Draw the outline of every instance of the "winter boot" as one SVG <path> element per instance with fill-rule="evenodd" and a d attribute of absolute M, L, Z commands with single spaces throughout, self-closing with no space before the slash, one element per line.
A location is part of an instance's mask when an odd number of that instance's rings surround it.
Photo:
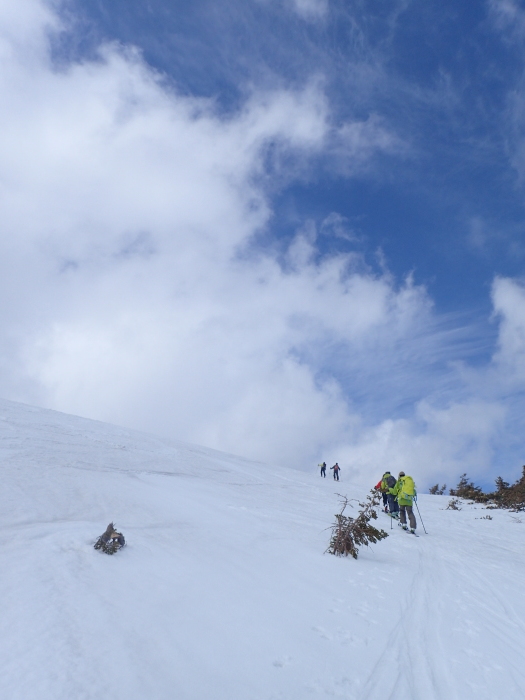
<path fill-rule="evenodd" d="M 410 532 L 413 534 L 415 534 L 416 531 L 415 528 L 410 528 Z"/>
<path fill-rule="evenodd" d="M 408 529 L 408 526 L 405 524 L 402 525 L 403 530 L 408 531 L 409 527 Z"/>

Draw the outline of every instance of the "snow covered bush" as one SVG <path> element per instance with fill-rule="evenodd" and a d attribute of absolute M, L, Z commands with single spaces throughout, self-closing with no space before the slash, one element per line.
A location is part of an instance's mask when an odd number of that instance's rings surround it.
<path fill-rule="evenodd" d="M 364 502 L 359 502 L 360 510 L 355 518 L 344 515 L 345 508 L 351 504 L 349 499 L 345 496 L 341 496 L 341 511 L 335 515 L 336 521 L 332 526 L 332 534 L 327 552 L 339 556 L 346 556 L 350 555 L 357 560 L 359 547 L 380 541 L 388 536 L 386 532 L 373 526 L 370 521 L 377 518 L 376 508 L 379 504 L 380 496 L 379 492 L 372 490 Z"/>

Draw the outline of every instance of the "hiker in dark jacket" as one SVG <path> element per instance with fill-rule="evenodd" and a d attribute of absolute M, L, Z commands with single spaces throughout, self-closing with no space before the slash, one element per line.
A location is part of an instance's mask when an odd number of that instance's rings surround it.
<path fill-rule="evenodd" d="M 334 480 L 340 481 L 339 480 L 339 474 L 340 468 L 337 462 L 333 467 L 329 468 L 334 471 Z"/>
<path fill-rule="evenodd" d="M 389 512 L 391 516 L 397 519 L 399 518 L 399 506 L 396 499 L 395 487 L 397 482 L 396 478 L 388 470 L 383 476 L 381 484 L 381 488 L 385 490 L 387 494 Z"/>
<path fill-rule="evenodd" d="M 318 465 L 319 466 L 321 467 L 321 477 L 326 477 L 326 462 L 324 462 Z"/>

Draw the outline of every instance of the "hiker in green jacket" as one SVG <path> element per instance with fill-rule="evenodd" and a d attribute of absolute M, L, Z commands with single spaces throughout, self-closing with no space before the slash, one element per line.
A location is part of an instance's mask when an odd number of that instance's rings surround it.
<path fill-rule="evenodd" d="M 400 509 L 400 523 L 405 530 L 408 530 L 407 521 L 407 513 L 409 519 L 411 532 L 415 534 L 416 526 L 416 520 L 413 511 L 413 501 L 417 494 L 414 481 L 411 476 L 406 476 L 403 470 L 401 471 L 396 484 L 392 491 L 396 498 Z"/>

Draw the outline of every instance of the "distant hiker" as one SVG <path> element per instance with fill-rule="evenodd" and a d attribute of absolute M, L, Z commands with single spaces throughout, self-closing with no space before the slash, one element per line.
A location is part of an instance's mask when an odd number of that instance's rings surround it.
<path fill-rule="evenodd" d="M 339 474 L 340 468 L 337 462 L 333 467 L 329 468 L 334 471 L 334 480 L 340 481 L 339 480 Z"/>
<path fill-rule="evenodd" d="M 387 497 L 389 514 L 394 518 L 399 518 L 399 507 L 395 497 L 396 495 L 394 491 L 396 484 L 396 478 L 388 471 L 386 471 L 381 482 L 381 490 L 386 493 Z"/>
<path fill-rule="evenodd" d="M 321 467 L 321 477 L 326 477 L 326 462 L 324 462 L 318 465 L 319 466 Z"/>
<path fill-rule="evenodd" d="M 406 514 L 408 514 L 410 525 L 410 532 L 415 534 L 416 526 L 416 520 L 413 511 L 413 502 L 417 495 L 415 484 L 413 478 L 401 471 L 394 490 L 400 510 L 400 523 L 405 530 L 408 530 Z"/>

